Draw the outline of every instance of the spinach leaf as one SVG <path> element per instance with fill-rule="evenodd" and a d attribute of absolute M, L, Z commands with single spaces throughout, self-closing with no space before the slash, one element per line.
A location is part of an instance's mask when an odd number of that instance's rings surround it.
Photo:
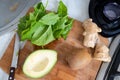
<path fill-rule="evenodd" d="M 26 16 L 23 17 L 22 18 L 20 18 L 20 20 L 19 20 L 19 24 L 18 24 L 18 33 L 20 37 L 22 37 L 22 31 L 28 28 L 28 26 L 26 26 L 28 24 L 27 22 L 29 18 L 29 16 L 26 15 Z M 30 24 L 30 23 L 29 24 Z"/>
<path fill-rule="evenodd" d="M 46 14 L 46 11 L 44 5 L 43 6 L 42 2 L 39 3 L 34 6 L 34 10 L 33 14 L 37 21 Z"/>
<path fill-rule="evenodd" d="M 22 31 L 22 32 L 21 40 L 27 40 L 25 39 L 31 40 L 31 38 L 33 34 L 37 29 L 39 26 L 37 26 L 35 22 L 32 22 L 30 27 Z"/>
<path fill-rule="evenodd" d="M 73 19 L 69 19 L 67 22 L 64 32 L 63 31 L 62 36 L 65 40 L 67 36 L 72 27 L 73 21 Z"/>
<path fill-rule="evenodd" d="M 65 39 L 66 39 L 67 35 L 71 29 L 73 21 L 73 19 L 72 18 L 68 18 L 67 12 L 67 8 L 61 0 L 59 3 L 59 4 L 57 13 L 55 13 L 51 12 L 47 13 L 44 6 L 43 6 L 42 2 L 39 3 L 34 6 L 34 11 L 30 13 L 27 15 L 26 15 L 19 20 L 18 28 L 18 32 L 20 36 L 21 40 L 29 40 L 34 44 L 39 46 L 43 46 L 55 40 L 56 39 L 61 38 L 61 37 Z"/>
<path fill-rule="evenodd" d="M 42 36 L 42 34 L 46 31 L 48 27 L 39 22 L 35 25 L 39 26 L 35 32 L 34 33 L 32 37 L 32 39 L 33 41 L 37 39 L 41 36 Z"/>
<path fill-rule="evenodd" d="M 67 16 L 60 18 L 57 22 L 53 27 L 53 31 L 55 31 L 59 29 L 64 29 L 65 25 L 65 23 L 66 23 L 68 19 L 67 20 Z"/>
<path fill-rule="evenodd" d="M 57 14 L 53 13 L 49 13 L 47 14 L 40 19 L 39 22 L 40 22 L 46 25 L 53 25 L 59 20 L 59 16 Z"/>
<path fill-rule="evenodd" d="M 67 23 L 67 16 L 64 17 L 59 19 L 57 23 L 52 27 L 53 29 L 53 34 L 55 38 L 60 38 L 62 34 L 62 31 L 63 33 L 65 26 L 66 21 Z"/>
<path fill-rule="evenodd" d="M 43 46 L 53 41 L 54 40 L 56 39 L 54 38 L 51 26 L 49 26 L 46 30 L 38 39 L 34 40 L 32 40 L 32 43 L 38 45 L 39 46 Z"/>
<path fill-rule="evenodd" d="M 60 17 L 63 17 L 67 15 L 67 8 L 61 0 L 60 0 L 57 12 Z"/>

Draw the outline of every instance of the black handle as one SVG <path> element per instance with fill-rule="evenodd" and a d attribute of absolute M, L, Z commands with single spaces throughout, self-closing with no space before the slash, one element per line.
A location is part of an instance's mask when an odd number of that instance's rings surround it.
<path fill-rule="evenodd" d="M 14 80 L 15 71 L 15 67 L 10 67 L 10 71 L 8 80 Z"/>
<path fill-rule="evenodd" d="M 120 29 L 116 29 L 118 30 L 110 30 L 112 31 L 106 30 L 102 30 L 102 32 L 100 34 L 105 37 L 112 37 L 117 35 L 120 34 Z"/>

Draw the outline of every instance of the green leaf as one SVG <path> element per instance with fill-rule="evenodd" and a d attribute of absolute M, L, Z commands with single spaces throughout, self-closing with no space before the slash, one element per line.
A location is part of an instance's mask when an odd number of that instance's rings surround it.
<path fill-rule="evenodd" d="M 42 35 L 47 29 L 49 27 L 42 24 L 39 22 L 41 24 L 37 24 L 41 27 L 38 27 L 36 31 L 34 33 L 32 37 L 32 39 L 33 41 L 40 37 L 41 35 L 42 37 Z"/>
<path fill-rule="evenodd" d="M 53 25 L 59 20 L 59 16 L 57 14 L 53 13 L 49 13 L 47 14 L 41 18 L 39 22 L 41 22 L 46 25 Z"/>
<path fill-rule="evenodd" d="M 33 34 L 40 26 L 41 25 L 37 25 L 41 23 L 37 23 L 33 22 L 30 27 L 22 31 L 22 35 L 21 40 L 27 40 L 25 39 L 31 40 Z"/>
<path fill-rule="evenodd" d="M 28 28 L 26 25 L 27 19 L 28 21 L 29 16 L 25 15 L 27 16 L 22 16 L 24 17 L 20 18 L 18 26 L 18 33 L 20 36 L 21 38 L 22 31 Z"/>
<path fill-rule="evenodd" d="M 51 26 L 49 26 L 46 30 L 38 39 L 34 40 L 32 40 L 32 43 L 38 45 L 39 46 L 43 46 L 53 41 L 54 40 L 56 39 L 54 38 Z"/>
<path fill-rule="evenodd" d="M 21 40 L 29 40 L 34 44 L 40 46 L 44 46 L 49 43 L 56 39 L 61 38 L 59 37 L 63 37 L 65 40 L 72 26 L 73 19 L 69 19 L 67 15 L 67 7 L 62 3 L 64 2 L 60 1 L 59 4 L 57 13 L 49 12 L 51 13 L 46 13 L 45 7 L 43 6 L 42 2 L 39 3 L 34 6 L 34 11 L 30 13 L 28 14 L 30 15 L 25 15 L 24 17 L 20 19 L 18 26 L 18 32 L 20 36 Z"/>
<path fill-rule="evenodd" d="M 36 18 L 34 14 L 33 13 L 29 13 L 30 20 L 36 20 Z"/>
<path fill-rule="evenodd" d="M 67 8 L 64 3 L 60 0 L 57 12 L 60 17 L 63 17 L 67 15 Z"/>
<path fill-rule="evenodd" d="M 21 34 L 21 40 L 23 41 L 27 39 L 30 39 L 30 35 L 26 33 L 29 32 L 30 28 L 26 28 L 28 29 L 23 30 Z"/>
<path fill-rule="evenodd" d="M 64 32 L 63 31 L 62 36 L 65 40 L 67 36 L 72 27 L 73 21 L 73 19 L 69 19 L 66 24 L 66 26 Z"/>
<path fill-rule="evenodd" d="M 43 2 L 41 2 L 37 3 L 34 7 L 35 11 L 36 10 L 42 9 L 40 10 L 45 11 L 45 8 L 43 4 L 41 3 Z"/>
<path fill-rule="evenodd" d="M 58 38 L 63 37 L 65 40 L 68 34 L 71 29 L 73 21 L 73 19 L 69 19 L 66 15 L 65 17 L 62 17 L 53 27 L 53 34 L 55 38 Z"/>
<path fill-rule="evenodd" d="M 54 34 L 53 32 L 55 38 L 57 39 L 63 37 L 61 35 L 64 30 L 63 29 L 59 29 L 55 31 L 54 30 Z"/>
<path fill-rule="evenodd" d="M 68 19 L 67 18 L 69 17 L 66 16 L 64 17 L 59 19 L 57 23 L 52 27 L 53 29 L 53 34 L 55 38 L 60 38 L 62 33 L 63 31 L 64 33 L 64 28 L 67 26 L 65 25 Z"/>
<path fill-rule="evenodd" d="M 34 11 L 31 16 L 30 14 L 30 17 L 34 16 L 32 17 L 34 18 L 30 18 L 36 20 L 37 22 L 40 18 L 41 20 L 41 16 L 42 18 L 46 13 L 46 11 L 44 5 L 43 6 L 42 2 L 39 3 L 34 6 Z"/>
<path fill-rule="evenodd" d="M 65 23 L 66 23 L 68 19 L 67 18 L 69 17 L 66 16 L 64 17 L 59 19 L 55 25 L 53 27 L 53 32 L 59 29 L 64 29 L 65 25 Z"/>

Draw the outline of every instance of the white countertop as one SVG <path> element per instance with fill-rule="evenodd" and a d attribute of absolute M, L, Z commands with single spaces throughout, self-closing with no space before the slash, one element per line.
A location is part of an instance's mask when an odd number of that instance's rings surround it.
<path fill-rule="evenodd" d="M 68 15 L 71 17 L 80 21 L 84 21 L 85 19 L 89 18 L 88 12 L 88 8 L 89 2 L 91 0 L 61 0 L 64 2 L 68 9 Z M 1 36 L 0 37 L 0 46 L 1 44 L 0 51 L 0 58 L 1 58 L 9 44 L 14 34 L 14 32 L 11 32 Z M 48 3 L 47 10 L 56 11 L 59 0 L 48 0 Z M 3 79 L 3 75 L 4 73 L 0 68 L 0 80 L 7 80 L 7 77 L 4 77 Z M 42 0 L 43 4 L 45 5 L 47 0 Z"/>

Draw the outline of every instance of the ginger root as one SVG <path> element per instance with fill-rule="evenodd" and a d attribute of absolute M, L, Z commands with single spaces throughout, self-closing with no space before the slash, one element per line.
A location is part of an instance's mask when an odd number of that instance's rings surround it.
<path fill-rule="evenodd" d="M 103 41 L 100 41 L 100 39 L 98 35 L 99 34 L 97 33 L 102 31 L 96 24 L 92 22 L 92 19 L 88 19 L 84 21 L 82 25 L 85 31 L 83 33 L 84 39 L 83 44 L 84 46 L 94 48 L 95 46 L 95 50 L 94 54 L 93 59 L 102 61 L 106 62 L 110 62 L 111 60 L 111 58 L 109 54 L 109 50 L 107 46 L 106 45 L 101 42 Z"/>
<path fill-rule="evenodd" d="M 101 42 L 98 42 L 96 45 L 94 54 L 94 58 L 93 59 L 102 61 L 106 62 L 110 62 L 111 60 L 111 58 L 109 54 L 109 50 L 107 46 Z"/>
<path fill-rule="evenodd" d="M 101 30 L 96 24 L 92 22 L 92 19 L 88 19 L 84 21 L 82 25 L 85 31 L 83 33 L 84 39 L 84 43 L 83 41 L 84 46 L 94 48 L 97 41 L 99 37 L 98 36 L 98 32 L 101 32 Z"/>

